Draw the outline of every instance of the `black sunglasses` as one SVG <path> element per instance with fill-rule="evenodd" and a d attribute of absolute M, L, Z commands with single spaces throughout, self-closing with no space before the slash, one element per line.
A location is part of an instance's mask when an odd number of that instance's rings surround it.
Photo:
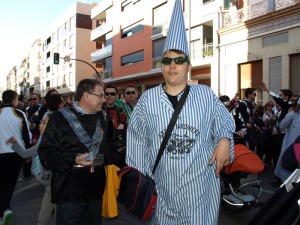
<path fill-rule="evenodd" d="M 175 64 L 180 65 L 186 62 L 189 62 L 189 58 L 187 57 L 180 57 L 182 56 L 173 58 L 167 57 L 163 57 L 161 61 L 162 64 L 167 65 L 171 64 L 171 63 L 173 60 Z"/>
<path fill-rule="evenodd" d="M 30 101 L 34 100 L 38 100 L 35 98 L 29 98 Z"/>
<path fill-rule="evenodd" d="M 111 95 L 112 96 L 116 96 L 118 94 L 114 92 L 105 92 L 105 96 L 107 96 Z"/>
<path fill-rule="evenodd" d="M 126 95 L 128 95 L 132 94 L 132 95 L 136 94 L 136 91 L 128 91 L 127 90 Z"/>

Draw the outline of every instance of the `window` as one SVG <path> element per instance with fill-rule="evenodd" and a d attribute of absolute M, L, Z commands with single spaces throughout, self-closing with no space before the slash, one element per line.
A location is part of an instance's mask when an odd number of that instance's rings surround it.
<path fill-rule="evenodd" d="M 73 73 L 71 72 L 69 72 L 69 86 L 72 86 L 73 84 Z"/>
<path fill-rule="evenodd" d="M 299 92 L 300 84 L 300 64 L 300 54 L 293 54 L 291 55 L 290 56 L 290 88 L 293 93 L 297 93 Z"/>
<path fill-rule="evenodd" d="M 134 63 L 135 63 L 139 62 L 144 61 L 144 52 L 143 50 L 135 53 L 134 53 L 124 56 L 122 56 L 121 61 L 121 66 L 130 65 Z"/>
<path fill-rule="evenodd" d="M 122 32 L 122 38 L 125 38 L 130 36 L 134 34 L 144 30 L 144 25 L 142 24 L 143 20 L 141 21 L 140 21 L 128 27 L 123 29 Z"/>
<path fill-rule="evenodd" d="M 121 5 L 121 10 L 122 12 L 128 9 L 131 5 L 132 1 L 128 0 L 124 1 Z"/>
<path fill-rule="evenodd" d="M 163 52 L 164 44 L 165 46 L 165 40 L 167 39 L 163 38 L 153 42 L 153 58 L 157 58 L 162 56 Z"/>
<path fill-rule="evenodd" d="M 73 48 L 74 44 L 74 35 L 71 35 L 69 38 L 69 47 L 70 49 Z"/>

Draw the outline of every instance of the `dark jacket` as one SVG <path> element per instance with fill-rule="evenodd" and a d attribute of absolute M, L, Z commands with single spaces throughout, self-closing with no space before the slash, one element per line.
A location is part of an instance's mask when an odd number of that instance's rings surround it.
<path fill-rule="evenodd" d="M 41 141 L 38 151 L 42 165 L 47 169 L 52 171 L 51 189 L 52 201 L 54 203 L 79 202 L 84 201 L 101 199 L 105 188 L 106 178 L 104 167 L 102 166 L 95 167 L 93 174 L 90 170 L 90 167 L 74 167 L 75 163 L 75 157 L 79 154 L 88 152 L 87 147 L 83 144 L 80 141 L 68 122 L 64 117 L 61 112 L 58 111 L 53 113 L 49 120 Z M 98 119 L 102 117 L 101 126 L 103 130 L 103 142 L 100 144 L 99 153 L 105 153 L 105 160 L 107 164 L 111 164 L 111 159 L 110 154 L 106 140 L 106 122 L 103 120 L 104 116 L 102 112 L 94 114 L 81 114 L 73 109 L 69 109 L 74 112 L 91 138 L 94 133 Z"/>

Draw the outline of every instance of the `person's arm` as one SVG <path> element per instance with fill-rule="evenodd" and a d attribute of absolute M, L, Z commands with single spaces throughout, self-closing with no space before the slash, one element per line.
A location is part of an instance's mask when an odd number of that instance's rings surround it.
<path fill-rule="evenodd" d="M 146 175 L 146 174 L 150 173 L 150 169 L 145 166 L 147 159 L 146 160 L 147 139 L 149 138 L 147 134 L 146 121 L 146 117 L 145 112 L 147 108 L 147 101 L 144 94 L 140 99 L 136 106 L 128 125 L 127 133 L 126 152 L 126 161 L 127 165 L 137 169 Z M 148 154 L 152 154 L 149 151 Z"/>
<path fill-rule="evenodd" d="M 33 156 L 37 153 L 37 150 L 39 146 L 39 143 L 38 143 L 32 147 L 28 149 L 24 149 L 18 142 L 14 142 L 16 143 L 12 144 L 11 148 L 19 155 L 23 158 L 25 159 Z"/>
<path fill-rule="evenodd" d="M 282 120 L 279 124 L 279 128 L 282 130 L 283 130 L 289 127 L 291 124 L 297 113 L 296 114 L 293 110 L 292 112 L 289 112 Z"/>
<path fill-rule="evenodd" d="M 218 177 L 223 167 L 229 163 L 234 157 L 234 147 L 233 134 L 235 130 L 235 125 L 234 120 L 231 114 L 223 107 L 221 102 L 217 99 L 216 110 L 215 115 L 212 127 L 213 131 L 214 137 L 218 142 L 214 152 L 209 162 L 209 166 L 216 162 L 216 170 L 215 172 Z"/>

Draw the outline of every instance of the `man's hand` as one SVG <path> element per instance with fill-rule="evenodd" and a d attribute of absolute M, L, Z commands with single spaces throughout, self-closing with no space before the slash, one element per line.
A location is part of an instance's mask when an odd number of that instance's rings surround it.
<path fill-rule="evenodd" d="M 265 83 L 262 81 L 261 82 L 261 86 L 259 86 L 260 89 L 269 93 L 269 90 Z"/>
<path fill-rule="evenodd" d="M 85 158 L 89 157 L 89 153 L 84 153 L 84 154 L 76 156 L 75 161 L 76 164 L 79 165 L 85 166 L 89 166 L 93 164 L 93 160 L 88 161 L 87 162 Z"/>
<path fill-rule="evenodd" d="M 8 139 L 7 139 L 6 143 L 8 144 L 11 143 L 9 144 L 13 144 L 17 143 L 17 141 L 15 137 L 13 136 L 11 137 Z"/>
<path fill-rule="evenodd" d="M 209 163 L 209 165 L 211 165 L 216 161 L 217 164 L 215 173 L 216 173 L 217 176 L 219 176 L 222 169 L 225 166 L 229 163 L 230 159 L 230 143 L 229 139 L 222 137 L 224 138 L 221 138 L 217 146 L 211 159 Z"/>
<path fill-rule="evenodd" d="M 243 137 L 245 136 L 245 131 L 241 130 L 236 132 L 235 132 L 238 136 Z"/>

